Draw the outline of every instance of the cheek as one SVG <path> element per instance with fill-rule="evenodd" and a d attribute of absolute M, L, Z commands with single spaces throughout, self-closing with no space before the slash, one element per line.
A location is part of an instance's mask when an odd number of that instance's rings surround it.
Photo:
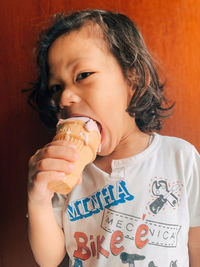
<path fill-rule="evenodd" d="M 106 109 L 108 113 L 108 107 L 114 102 L 113 97 L 109 89 L 107 90 L 100 90 L 102 89 L 94 91 L 95 92 L 89 95 L 88 94 L 87 100 L 89 105 L 91 105 L 93 109 L 100 112 L 104 112 Z"/>
<path fill-rule="evenodd" d="M 114 121 L 117 116 L 119 117 L 126 111 L 128 104 L 127 106 L 128 99 L 127 101 L 128 95 L 127 86 L 120 80 L 122 79 L 111 80 L 103 79 L 102 77 L 101 81 L 99 81 L 94 84 L 88 90 L 84 91 L 84 93 L 83 97 L 98 118 L 104 120 L 109 121 L 112 116 Z"/>

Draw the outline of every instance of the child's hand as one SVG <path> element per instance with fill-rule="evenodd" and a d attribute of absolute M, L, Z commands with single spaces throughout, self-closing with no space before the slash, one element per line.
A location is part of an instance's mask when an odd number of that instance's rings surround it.
<path fill-rule="evenodd" d="M 63 180 L 65 176 L 65 174 L 69 174 L 73 171 L 74 167 L 74 162 L 78 159 L 78 155 L 75 145 L 66 141 L 56 140 L 58 141 L 53 141 L 37 151 L 30 159 L 29 162 L 28 188 L 28 193 L 29 201 L 36 204 L 49 204 L 54 193 L 50 190 L 49 190 L 47 186 L 50 181 Z"/>

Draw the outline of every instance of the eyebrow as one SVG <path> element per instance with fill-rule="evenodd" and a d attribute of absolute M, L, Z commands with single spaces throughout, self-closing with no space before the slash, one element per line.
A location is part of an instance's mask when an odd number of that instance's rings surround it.
<path fill-rule="evenodd" d="M 81 57 L 77 58 L 71 61 L 67 64 L 66 65 L 65 67 L 70 67 L 68 66 L 74 65 L 79 61 L 89 59 L 89 57 Z M 49 74 L 49 78 L 53 78 L 57 80 L 59 80 L 54 74 L 54 73 L 50 71 L 50 67 L 48 63 Z"/>

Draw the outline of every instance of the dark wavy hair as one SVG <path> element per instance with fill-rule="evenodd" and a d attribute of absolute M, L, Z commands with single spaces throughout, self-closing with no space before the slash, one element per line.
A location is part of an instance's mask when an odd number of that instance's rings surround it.
<path fill-rule="evenodd" d="M 135 25 L 126 15 L 109 11 L 92 9 L 79 11 L 65 15 L 66 14 L 58 14 L 54 16 L 53 23 L 49 28 L 42 32 L 37 44 L 37 56 L 38 76 L 36 81 L 32 83 L 31 92 L 28 98 L 28 102 L 31 106 L 36 108 L 44 125 L 49 129 L 56 129 L 57 115 L 59 111 L 59 105 L 52 102 L 52 96 L 48 86 L 48 79 L 49 73 L 47 60 L 48 56 L 48 51 L 53 42 L 59 37 L 64 34 L 66 35 L 72 31 L 81 29 L 86 23 L 90 22 L 99 26 L 103 34 L 108 49 L 117 60 L 127 81 L 133 84 L 135 90 L 131 100 L 127 108 L 129 115 L 135 118 L 136 123 L 139 129 L 144 132 L 150 132 L 153 130 L 160 130 L 162 127 L 162 119 L 169 116 L 169 112 L 174 105 L 167 106 L 167 101 L 163 93 L 164 84 L 160 83 L 159 77 L 152 58 L 147 49 L 143 39 L 140 33 Z"/>

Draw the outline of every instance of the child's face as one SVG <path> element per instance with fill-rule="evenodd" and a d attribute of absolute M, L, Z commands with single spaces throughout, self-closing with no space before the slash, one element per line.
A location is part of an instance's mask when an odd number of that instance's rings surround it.
<path fill-rule="evenodd" d="M 107 49 L 104 40 L 95 34 L 88 31 L 88 25 L 78 31 L 74 31 L 67 35 L 59 37 L 52 45 L 49 50 L 48 61 L 50 72 L 49 83 L 49 87 L 55 86 L 61 89 L 59 99 L 61 108 L 66 106 L 69 116 L 87 116 L 99 122 L 102 127 L 102 134 L 103 140 L 102 149 L 99 155 L 108 155 L 120 147 L 126 140 L 135 127 L 134 119 L 130 117 L 126 110 L 132 95 L 132 88 L 128 84 L 116 59 Z"/>

